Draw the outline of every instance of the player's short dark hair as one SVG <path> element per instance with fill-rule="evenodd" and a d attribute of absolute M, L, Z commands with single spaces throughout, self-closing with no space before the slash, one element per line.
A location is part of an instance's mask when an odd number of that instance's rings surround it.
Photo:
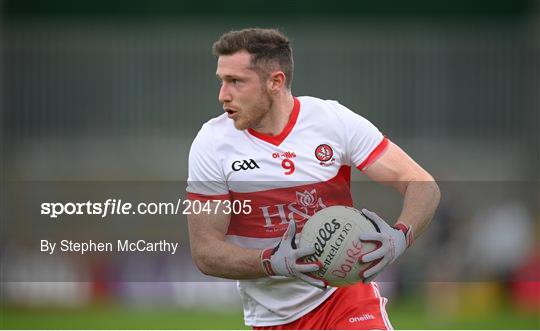
<path fill-rule="evenodd" d="M 293 61 L 292 50 L 288 38 L 276 29 L 249 28 L 237 31 L 230 31 L 224 34 L 213 44 L 212 51 L 215 56 L 227 55 L 231 55 L 244 50 L 251 54 L 251 63 L 252 69 L 256 71 L 262 79 L 266 79 L 269 75 L 271 71 L 278 70 L 283 71 L 286 77 L 285 86 L 290 90 L 293 77 Z"/>

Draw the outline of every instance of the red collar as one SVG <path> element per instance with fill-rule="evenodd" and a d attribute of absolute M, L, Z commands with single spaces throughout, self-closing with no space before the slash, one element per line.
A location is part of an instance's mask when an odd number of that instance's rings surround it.
<path fill-rule="evenodd" d="M 299 113 L 300 109 L 300 103 L 298 99 L 294 97 L 294 104 L 293 109 L 288 122 L 282 131 L 282 132 L 275 136 L 271 136 L 263 133 L 260 133 L 248 127 L 248 132 L 255 137 L 264 141 L 272 144 L 278 146 L 283 142 L 292 130 L 298 118 Z"/>

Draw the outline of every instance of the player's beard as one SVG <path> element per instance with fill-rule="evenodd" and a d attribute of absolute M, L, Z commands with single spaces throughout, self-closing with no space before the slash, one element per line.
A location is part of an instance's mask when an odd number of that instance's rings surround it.
<path fill-rule="evenodd" d="M 269 112 L 273 105 L 273 101 L 270 95 L 267 91 L 263 89 L 260 96 L 260 102 L 255 105 L 249 109 L 244 109 L 238 119 L 234 123 L 236 129 L 241 130 L 245 130 L 249 128 L 256 130 L 262 126 L 262 122 Z"/>

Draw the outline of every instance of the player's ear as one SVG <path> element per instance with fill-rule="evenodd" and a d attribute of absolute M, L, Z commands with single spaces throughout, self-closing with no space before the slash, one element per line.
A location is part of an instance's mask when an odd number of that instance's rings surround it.
<path fill-rule="evenodd" d="M 278 92 L 284 87 L 286 78 L 285 74 L 281 71 L 275 71 L 270 74 L 270 76 L 268 80 L 268 87 L 269 89 L 271 94 L 274 94 Z"/>

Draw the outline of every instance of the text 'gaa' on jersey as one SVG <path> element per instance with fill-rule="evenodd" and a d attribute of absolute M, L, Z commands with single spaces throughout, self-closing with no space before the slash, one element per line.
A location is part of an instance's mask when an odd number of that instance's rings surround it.
<path fill-rule="evenodd" d="M 250 160 L 238 160 L 233 162 L 231 166 L 233 171 L 247 170 L 251 169 L 260 168 L 258 164 L 252 159 L 248 159 Z"/>

